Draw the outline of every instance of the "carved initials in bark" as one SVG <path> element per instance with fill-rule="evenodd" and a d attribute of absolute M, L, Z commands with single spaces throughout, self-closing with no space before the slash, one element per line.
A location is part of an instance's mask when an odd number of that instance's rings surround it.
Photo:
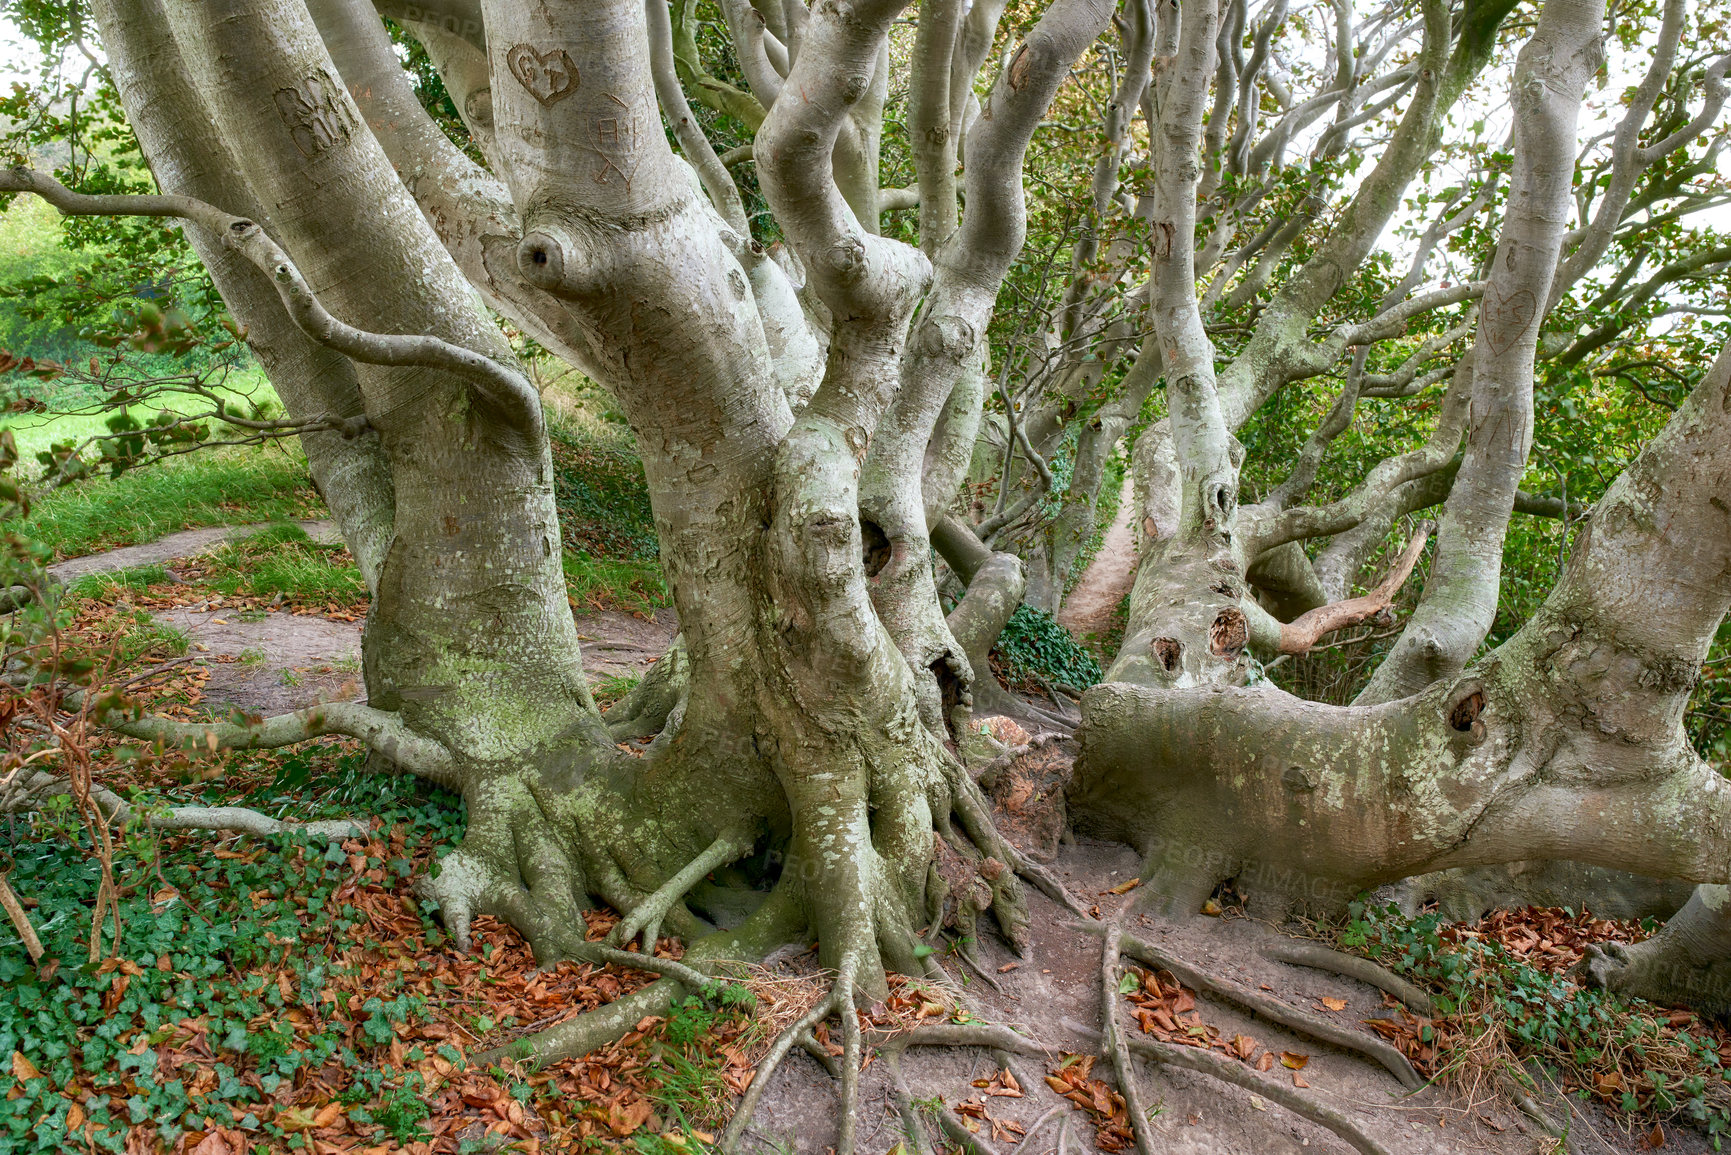
<path fill-rule="evenodd" d="M 310 158 L 348 140 L 352 127 L 352 121 L 338 85 L 330 76 L 321 72 L 309 76 L 296 86 L 280 89 L 274 95 L 275 105 L 297 148 L 304 157 Z"/>
<path fill-rule="evenodd" d="M 1500 356 L 1507 352 L 1528 329 L 1537 313 L 1537 303 L 1533 293 L 1525 289 L 1519 290 L 1504 299 L 1495 286 L 1489 286 L 1484 298 L 1482 331 L 1492 352 Z"/>
<path fill-rule="evenodd" d="M 632 106 L 611 93 L 604 93 L 614 107 L 591 119 L 591 140 L 593 148 L 602 161 L 593 179 L 597 184 L 608 184 L 616 174 L 628 189 L 639 162 L 638 116 Z"/>
<path fill-rule="evenodd" d="M 506 57 L 507 68 L 523 87 L 543 105 L 550 105 L 574 92 L 579 84 L 578 70 L 566 51 L 556 50 L 543 53 L 529 45 L 519 44 L 510 49 Z"/>
<path fill-rule="evenodd" d="M 1170 257 L 1173 241 L 1176 231 L 1176 227 L 1172 221 L 1158 221 L 1153 224 L 1150 236 L 1150 241 L 1154 256 L 1159 259 L 1165 259 Z"/>

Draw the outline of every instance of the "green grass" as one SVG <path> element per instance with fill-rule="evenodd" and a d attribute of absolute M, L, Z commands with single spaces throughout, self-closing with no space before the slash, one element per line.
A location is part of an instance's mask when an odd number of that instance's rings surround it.
<path fill-rule="evenodd" d="M 124 593 L 143 593 L 149 586 L 173 581 L 173 577 L 162 564 L 153 563 L 109 572 L 85 574 L 67 585 L 66 594 L 73 599 L 106 599 Z"/>
<path fill-rule="evenodd" d="M 188 652 L 190 644 L 187 634 L 173 625 L 150 619 L 139 624 L 122 637 L 118 656 L 123 665 L 130 665 L 147 657 L 163 660 L 184 656 Z"/>
<path fill-rule="evenodd" d="M 592 688 L 592 693 L 597 703 L 605 706 L 623 699 L 642 681 L 638 674 L 623 674 L 609 675 L 601 678 Z"/>
<path fill-rule="evenodd" d="M 367 596 L 364 581 L 342 545 L 313 542 L 301 527 L 291 522 L 274 525 L 217 549 L 212 556 L 208 584 L 225 595 L 244 594 L 265 599 L 280 595 L 284 601 L 319 603 L 324 602 L 351 603 Z"/>
<path fill-rule="evenodd" d="M 163 661 L 184 656 L 190 648 L 190 641 L 187 634 L 173 625 L 155 620 L 149 613 L 140 610 L 131 612 L 132 625 L 116 639 L 114 656 L 119 666 L 126 667 L 146 660 Z"/>
<path fill-rule="evenodd" d="M 648 614 L 671 604 L 671 596 L 659 566 L 656 562 L 607 559 L 567 550 L 563 560 L 568 592 L 579 612 L 609 608 Z"/>
<path fill-rule="evenodd" d="M 0 425 L 12 430 L 25 477 L 40 477 L 46 468 L 36 458 L 55 443 L 70 442 L 80 446 L 93 437 L 111 435 L 107 422 L 119 409 L 92 410 L 97 398 L 88 393 L 57 388 L 58 382 L 49 382 L 29 390 L 51 407 L 47 412 L 10 414 Z M 263 371 L 255 365 L 230 370 L 214 387 L 233 409 L 245 414 L 256 404 L 269 413 L 280 414 L 284 409 Z M 164 395 L 163 404 L 143 403 L 127 407 L 125 411 L 142 425 L 150 426 L 165 409 L 190 414 L 209 410 L 209 401 L 188 395 Z M 188 372 L 187 366 L 162 357 L 161 373 Z M 234 431 L 232 426 L 211 426 L 211 437 L 219 439 Z"/>
<path fill-rule="evenodd" d="M 300 452 L 286 447 L 255 450 L 215 451 L 132 471 L 115 480 L 100 478 L 80 482 L 37 498 L 23 527 L 30 537 L 51 549 L 57 558 L 81 556 L 104 549 L 147 542 L 189 527 L 240 524 L 294 518 L 318 511 L 318 502 Z"/>

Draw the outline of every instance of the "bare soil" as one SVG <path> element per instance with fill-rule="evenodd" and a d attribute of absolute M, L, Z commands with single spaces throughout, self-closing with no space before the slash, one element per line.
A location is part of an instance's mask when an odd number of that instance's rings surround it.
<path fill-rule="evenodd" d="M 1078 583 L 1060 608 L 1057 619 L 1079 642 L 1107 631 L 1113 612 L 1133 585 L 1135 572 L 1135 537 L 1132 526 L 1135 506 L 1132 480 L 1126 475 L 1116 516 L 1107 531 L 1101 545 Z"/>
<path fill-rule="evenodd" d="M 1018 958 L 992 934 L 976 945 L 996 990 L 953 955 L 942 961 L 975 1017 L 1009 1025 L 1052 1049 L 1049 1062 L 1017 1057 L 1011 1069 L 1024 1097 L 983 1097 L 987 1116 L 1028 1129 L 1050 1109 L 1068 1105 L 1044 1080 L 1067 1056 L 1101 1054 L 1101 939 L 1079 929 L 1065 908 L 1030 889 L 1032 941 L 1026 958 Z M 1222 1039 L 1248 1035 L 1263 1050 L 1304 1056 L 1305 1095 L 1343 1112 L 1390 1153 L 1532 1153 L 1556 1150 L 1556 1143 L 1506 1102 L 1469 1103 L 1450 1089 L 1434 1086 L 1409 1094 L 1381 1066 L 1260 1019 L 1236 1006 L 1199 995 L 1196 1008 Z M 1246 1155 L 1353 1151 L 1339 1137 L 1248 1090 L 1200 1074 L 1132 1059 L 1152 1122 L 1156 1149 L 1164 1155 Z M 1257 947 L 1278 929 L 1248 918 L 1197 918 L 1181 923 L 1132 916 L 1125 928 L 1194 966 L 1348 1027 L 1391 1013 L 1380 991 L 1346 977 L 1264 959 Z M 774 1075 L 749 1136 L 756 1151 L 819 1155 L 834 1148 L 837 1135 L 835 1083 L 813 1059 L 796 1051 Z M 913 1048 L 902 1065 L 912 1096 L 926 1111 L 953 1111 L 998 1071 L 984 1048 Z M 1132 900 L 1109 892 L 1139 874 L 1138 856 L 1124 845 L 1085 840 L 1062 847 L 1051 869 L 1072 895 L 1107 918 Z M 862 1074 L 857 1150 L 890 1152 L 904 1138 L 883 1063 L 871 1063 Z M 1575 1118 L 1571 1151 L 1647 1152 L 1647 1137 L 1594 1105 Z M 1023 1155 L 1052 1155 L 1059 1147 L 1055 1120 L 1026 1143 L 1012 1143 L 1005 1131 L 991 1149 Z M 1070 1109 L 1070 1151 L 1096 1151 L 1096 1132 L 1085 1113 Z M 1664 1151 L 1705 1152 L 1713 1149 L 1701 1134 L 1665 1127 Z M 1292 1086 L 1295 1073 L 1278 1062 L 1262 1079 Z M 1099 1058 L 1092 1075 L 1113 1084 L 1109 1059 Z M 1121 1005 L 1119 1023 L 1127 1035 L 1139 1029 Z M 809 956 L 782 964 L 795 972 L 812 966 Z M 981 1123 L 979 1138 L 991 1141 L 991 1126 Z M 1342 1010 L 1330 1010 L 1323 999 L 1346 1002 Z M 1563 1117 L 1563 1107 L 1549 1102 L 1552 1117 Z"/>
<path fill-rule="evenodd" d="M 1019 1057 L 1012 1069 L 1025 1096 L 986 1098 L 987 1115 L 1028 1128 L 1051 1108 L 1068 1105 L 1043 1080 L 1066 1054 L 1094 1055 L 1100 1052 L 1101 993 L 1099 937 L 1068 927 L 1074 917 L 1046 896 L 1030 893 L 1034 939 L 1027 958 L 1018 960 L 995 936 L 978 943 L 982 960 L 1001 990 L 994 990 L 953 957 L 944 964 L 983 1020 L 1005 1023 L 1053 1048 L 1050 1063 Z M 1379 1067 L 1263 1022 L 1229 1005 L 1197 1000 L 1204 1019 L 1225 1037 L 1248 1035 L 1269 1051 L 1309 1055 L 1303 1074 L 1315 1099 L 1344 1111 L 1391 1152 L 1531 1152 L 1539 1149 L 1518 1119 L 1493 1107 L 1471 1112 L 1441 1089 L 1428 1088 L 1410 1096 Z M 1350 1151 L 1336 1136 L 1247 1090 L 1184 1070 L 1168 1070 L 1134 1059 L 1160 1151 L 1204 1155 Z M 1347 1000 L 1347 1010 L 1330 1016 L 1351 1023 L 1383 1012 L 1381 993 L 1351 980 L 1263 960 L 1254 945 L 1269 929 L 1246 920 L 1198 919 L 1195 925 L 1182 926 L 1132 919 L 1131 930 L 1181 957 L 1254 988 L 1267 984 L 1278 998 L 1301 1008 L 1318 1008 L 1321 995 Z M 813 1059 L 796 1052 L 777 1073 L 752 1128 L 759 1150 L 821 1154 L 836 1143 L 835 1084 Z M 969 1084 L 996 1074 L 997 1065 L 984 1049 L 917 1048 L 909 1052 L 903 1068 L 913 1097 L 948 1111 L 976 1092 Z M 1107 915 L 1130 901 L 1107 892 L 1137 874 L 1139 862 L 1128 846 L 1086 841 L 1065 848 L 1052 869 L 1073 895 Z M 860 1151 L 888 1151 L 901 1141 L 901 1127 L 881 1064 L 872 1064 L 862 1075 L 858 1145 Z M 1094 1150 L 1095 1130 L 1079 1110 L 1070 1119 L 1072 1150 Z M 1049 1123 L 1027 1149 L 1029 1155 L 1057 1150 L 1058 1130 Z M 1292 1072 L 1278 1065 L 1263 1079 L 1291 1082 Z M 1113 1082 L 1105 1059 L 1096 1063 L 1093 1076 Z"/>

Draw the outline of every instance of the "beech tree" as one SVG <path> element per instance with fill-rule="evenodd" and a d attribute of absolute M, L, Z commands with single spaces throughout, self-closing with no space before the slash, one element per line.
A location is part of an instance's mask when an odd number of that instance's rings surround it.
<path fill-rule="evenodd" d="M 1604 0 L 1392 0 L 1372 11 L 1338 0 L 1314 37 L 1284 1 L 1056 0 L 1026 13 L 997 0 L 925 0 L 909 18 L 896 0 L 722 0 L 727 66 L 703 62 L 694 3 L 477 0 L 91 0 L 101 48 L 161 195 L 94 195 L 21 167 L 0 180 L 73 214 L 177 217 L 302 433 L 310 469 L 373 595 L 364 640 L 367 698 L 243 725 L 113 720 L 135 736 L 256 748 L 345 733 L 391 766 L 460 792 L 470 816 L 464 843 L 423 886 L 461 945 L 476 914 L 508 920 L 544 959 L 629 960 L 666 980 L 529 1040 L 519 1052 L 543 1061 L 601 1046 L 725 964 L 815 939 L 833 991 L 778 1040 L 770 1066 L 821 1019 L 884 993 L 886 970 L 939 976 L 921 928 L 990 920 L 1014 946 L 1027 941 L 1026 884 L 1067 900 L 1042 868 L 996 832 L 976 775 L 993 755 L 971 719 L 1005 710 L 1065 724 L 1069 711 L 1021 704 L 991 674 L 989 648 L 1023 598 L 1054 609 L 1090 531 L 1108 456 L 1153 405 L 1131 454 L 1140 552 L 1126 631 L 1103 682 L 1082 694 L 1069 819 L 1145 854 L 1143 908 L 1190 914 L 1227 878 L 1270 913 L 1334 908 L 1364 888 L 1442 870 L 1554 857 L 1712 885 L 1731 880 L 1723 783 L 1682 729 L 1689 693 L 1731 597 L 1731 353 L 1699 359 L 1730 252 L 1679 223 L 1726 199 L 1714 182 L 1730 58 L 1702 55 L 1727 25 L 1683 0 L 1621 13 L 1612 32 L 1646 63 L 1603 134 L 1583 141 L 1582 101 L 1606 61 Z M 640 446 L 680 636 L 650 678 L 605 716 L 590 698 L 563 582 L 545 417 L 492 312 L 617 396 Z M 1535 382 L 1618 368 L 1674 313 L 1694 326 L 1676 413 L 1592 508 L 1520 490 L 1533 446 Z M 1428 577 L 1398 640 L 1351 705 L 1308 703 L 1273 686 L 1261 664 L 1386 613 L 1430 537 L 1407 516 L 1440 504 Z M 1091 175 L 1075 231 L 1037 269 L 1023 257 L 1030 148 L 1060 106 L 1087 124 Z M 1724 890 L 1708 888 L 1655 940 L 1594 962 L 1601 982 L 1668 997 L 1725 955 Z M 1567 519 L 1574 546 L 1556 590 L 1513 636 L 1489 650 L 1506 532 L 1516 510 Z M 1427 391 L 1430 428 L 1328 500 L 1310 498 L 1330 453 L 1365 402 Z M 1278 483 L 1250 493 L 1242 434 L 1273 399 L 1333 376 L 1341 385 Z M 425 47 L 485 163 L 456 147 L 417 100 L 381 15 Z M 1507 44 L 1519 54 L 1489 101 L 1510 110 L 1507 150 L 1450 141 L 1451 117 Z M 619 949 L 664 927 L 688 943 L 681 964 Z M 581 909 L 600 900 L 625 915 L 608 943 L 586 943 Z M 981 456 L 1000 461 L 995 509 L 962 496 Z M 856 1017 L 842 1012 L 844 1093 L 857 1083 L 861 1042 Z M 1444 194 L 1414 192 L 1446 160 L 1470 171 Z M 751 138 L 722 156 L 704 131 L 721 117 Z M 910 159 L 913 188 L 883 187 L 886 149 Z M 750 887 L 704 881 L 732 863 L 750 864 Z M 1354 597 L 1364 567 L 1386 548 L 1386 574 Z M 993 343 L 1020 292 L 1014 336 Z"/>

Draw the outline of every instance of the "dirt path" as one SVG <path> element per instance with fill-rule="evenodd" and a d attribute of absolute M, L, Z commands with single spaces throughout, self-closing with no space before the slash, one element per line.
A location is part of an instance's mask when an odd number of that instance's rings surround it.
<path fill-rule="evenodd" d="M 201 705 L 270 716 L 328 701 L 354 700 L 364 695 L 361 673 L 361 622 L 347 622 L 315 614 L 282 610 L 244 611 L 192 602 L 184 607 L 154 612 L 153 617 L 185 634 L 194 665 L 209 671 Z M 665 651 L 678 627 L 672 610 L 662 610 L 650 621 L 613 611 L 582 615 L 575 620 L 585 656 L 585 671 L 592 684 L 621 675 L 639 675 Z M 68 583 L 86 575 L 160 564 L 173 573 L 175 561 L 197 555 L 265 528 L 265 524 L 188 529 L 147 543 L 61 561 L 48 567 L 53 576 Z M 316 541 L 339 541 L 335 523 L 323 519 L 297 523 Z"/>
<path fill-rule="evenodd" d="M 974 1017 L 1006 1024 L 1053 1049 L 1049 1058 L 1017 1057 L 1012 1062 L 1021 1097 L 981 1092 L 999 1068 L 983 1049 L 919 1048 L 909 1052 L 903 1066 L 912 1097 L 934 1118 L 940 1111 L 967 1125 L 966 1111 L 983 1111 L 987 1120 L 1029 1128 L 1046 1112 L 1066 1105 L 1044 1080 L 1071 1056 L 1098 1056 L 1101 1051 L 1101 940 L 1071 927 L 1074 917 L 1047 897 L 1029 890 L 1031 945 L 1019 959 L 992 932 L 978 936 L 980 958 L 998 991 L 951 955 L 941 959 Z M 1215 999 L 1202 998 L 1196 1010 L 1215 1041 L 1235 1039 L 1278 1058 L 1261 1080 L 1295 1086 L 1279 1055 L 1302 1056 L 1306 1095 L 1343 1113 L 1395 1155 L 1529 1155 L 1536 1147 L 1513 1115 L 1495 1103 L 1469 1108 L 1449 1091 L 1430 1086 L 1407 1097 L 1392 1076 L 1362 1058 L 1288 1031 Z M 1134 1065 L 1160 1155 L 1346 1155 L 1351 1149 L 1336 1136 L 1249 1090 L 1194 1073 L 1136 1061 Z M 1129 929 L 1202 969 L 1369 1036 L 1365 1022 L 1390 1015 L 1380 992 L 1348 978 L 1266 960 L 1256 951 L 1268 930 L 1252 920 L 1195 919 L 1183 924 L 1131 917 Z M 797 1052 L 775 1073 L 745 1147 L 763 1155 L 822 1155 L 836 1143 L 836 1084 L 813 1060 Z M 1062 851 L 1050 869 L 1074 897 L 1108 915 L 1130 901 L 1109 892 L 1139 872 L 1140 861 L 1127 846 L 1084 839 Z M 903 1134 L 882 1062 L 869 1065 L 861 1079 L 857 1149 L 864 1152 L 894 1151 Z M 1010 1146 L 1013 1131 L 996 1129 L 975 1115 L 981 1138 L 996 1137 L 995 1151 L 1047 1155 L 1057 1147 L 1057 1132 L 1049 1128 L 1025 1149 Z M 1121 1145 L 1097 1146 L 1087 1111 L 1071 1115 L 1070 1152 L 1122 1151 Z M 780 961 L 784 972 L 810 972 L 814 954 Z M 1109 1061 L 1096 1059 L 1092 1076 L 1114 1084 Z M 1128 1033 L 1141 1034 L 1126 1004 L 1118 1021 Z"/>
<path fill-rule="evenodd" d="M 1056 619 L 1080 641 L 1105 632 L 1117 607 L 1133 584 L 1135 573 L 1135 542 L 1132 527 L 1135 509 L 1132 479 L 1126 475 L 1121 492 L 1118 511 L 1100 547 L 1077 585 L 1062 605 Z"/>
<path fill-rule="evenodd" d="M 50 574 L 68 583 L 90 573 L 107 573 L 192 556 L 233 539 L 242 538 L 267 527 L 267 522 L 246 525 L 209 527 L 184 530 L 147 543 L 115 549 L 57 562 L 48 567 Z M 333 542 L 338 540 L 337 528 L 327 519 L 298 521 L 302 529 L 317 542 Z"/>

